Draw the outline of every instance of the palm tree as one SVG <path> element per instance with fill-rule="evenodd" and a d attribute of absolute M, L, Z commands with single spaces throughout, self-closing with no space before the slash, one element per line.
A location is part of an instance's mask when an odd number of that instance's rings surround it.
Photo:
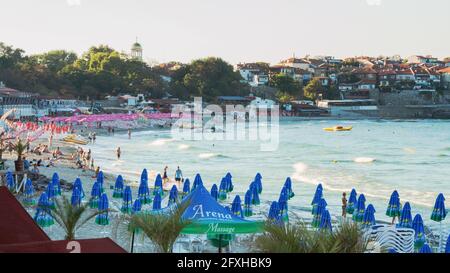
<path fill-rule="evenodd" d="M 167 253 L 171 253 L 173 249 L 173 245 L 183 229 L 192 222 L 181 218 L 188 205 L 188 202 L 177 205 L 175 209 L 170 214 L 146 214 L 144 213 L 132 215 L 130 222 L 130 229 L 133 230 L 137 228 L 141 229 L 144 233 L 157 247 L 157 252 Z"/>
<path fill-rule="evenodd" d="M 258 251 L 268 253 L 363 253 L 367 248 L 367 242 L 364 238 L 362 230 L 356 224 L 343 222 L 334 232 L 326 231 L 317 231 L 309 229 L 305 223 L 300 220 L 293 224 L 287 223 L 283 225 L 278 225 L 272 222 L 266 222 L 265 227 L 265 233 L 257 237 L 253 244 Z"/>
<path fill-rule="evenodd" d="M 55 199 L 55 209 L 51 210 L 51 214 L 56 222 L 65 230 L 66 235 L 64 240 L 74 240 L 76 231 L 84 225 L 90 220 L 99 214 L 106 212 L 104 211 L 97 211 L 93 212 L 89 210 L 89 203 L 84 204 L 77 206 L 72 206 L 69 200 L 66 196 L 61 196 L 63 197 Z"/>

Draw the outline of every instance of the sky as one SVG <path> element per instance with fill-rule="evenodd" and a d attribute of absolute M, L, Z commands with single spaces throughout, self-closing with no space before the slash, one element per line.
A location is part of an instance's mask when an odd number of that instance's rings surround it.
<path fill-rule="evenodd" d="M 220 57 L 231 63 L 262 61 L 273 63 L 294 55 L 300 57 L 307 55 L 328 55 L 340 58 L 359 55 L 388 56 L 398 54 L 404 57 L 416 54 L 431 55 L 441 58 L 450 56 L 450 1 L 445 0 L 218 0 L 7 0 L 0 0 L 0 41 L 25 50 L 27 54 L 40 53 L 55 49 L 65 49 L 80 54 L 93 45 L 106 44 L 119 51 L 128 52 L 137 38 L 144 48 L 145 61 L 160 63 L 170 61 L 188 62 L 194 59 L 212 56 Z"/>

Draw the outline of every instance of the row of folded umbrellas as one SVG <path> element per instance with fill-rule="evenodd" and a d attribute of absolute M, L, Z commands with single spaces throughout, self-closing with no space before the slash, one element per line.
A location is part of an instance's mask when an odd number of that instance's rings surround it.
<path fill-rule="evenodd" d="M 152 191 L 148 185 L 148 174 L 145 168 L 141 175 L 137 196 L 133 202 L 131 186 L 124 186 L 123 176 L 119 175 L 116 180 L 112 196 L 116 199 L 122 199 L 122 205 L 120 209 L 122 213 L 133 214 L 142 212 L 142 205 L 151 205 L 153 211 L 162 211 L 161 202 L 167 194 L 163 189 L 163 181 L 161 175 L 157 174 Z M 398 193 L 396 189 L 391 195 L 386 211 L 387 216 L 398 219 L 397 227 L 412 228 L 415 232 L 415 247 L 418 252 L 428 252 L 432 249 L 427 243 L 422 216 L 418 213 L 412 219 L 411 206 L 407 201 L 402 207 Z M 61 190 L 58 173 L 55 173 L 45 192 L 40 195 L 34 220 L 41 226 L 45 227 L 52 226 L 54 222 L 51 211 L 55 206 L 54 200 L 56 196 L 61 195 Z M 236 216 L 243 218 L 251 217 L 253 213 L 253 207 L 260 204 L 259 196 L 262 192 L 262 176 L 258 173 L 246 192 L 242 207 L 240 195 L 236 195 L 230 207 L 226 206 L 225 209 Z M 366 229 L 376 224 L 375 214 L 376 210 L 372 204 L 365 206 L 366 200 L 364 194 L 357 194 L 356 189 L 351 190 L 346 210 L 352 217 L 353 221 L 359 223 Z M 98 209 L 100 213 L 96 217 L 95 222 L 100 225 L 109 225 L 108 211 L 109 207 L 108 197 L 103 187 L 104 181 L 103 171 L 99 173 L 90 193 L 89 206 L 94 209 Z M 292 187 L 292 180 L 288 177 L 285 182 L 280 193 L 278 200 L 271 203 L 268 215 L 269 220 L 279 224 L 289 221 L 288 210 L 288 200 L 295 196 Z M 327 208 L 327 203 L 323 195 L 323 188 L 320 183 L 316 189 L 312 202 L 312 227 L 322 230 L 332 230 L 331 216 Z M 176 205 L 178 201 L 203 184 L 200 174 L 196 174 L 192 186 L 189 179 L 184 180 L 182 192 L 174 185 L 168 194 L 167 207 Z M 222 179 L 219 185 L 213 184 L 210 193 L 213 199 L 220 202 L 228 199 L 228 195 L 234 190 L 231 173 L 227 173 Z M 436 222 L 442 222 L 447 214 L 444 195 L 440 193 L 437 198 L 430 219 Z M 71 205 L 78 207 L 86 196 L 81 180 L 77 178 L 73 185 L 71 200 Z M 29 206 L 37 205 L 34 199 L 34 189 L 29 178 L 25 185 L 25 192 L 24 205 Z M 7 186 L 11 189 L 15 187 L 13 176 L 11 172 L 7 172 L 6 176 Z M 450 235 L 446 247 L 446 252 L 450 252 Z"/>

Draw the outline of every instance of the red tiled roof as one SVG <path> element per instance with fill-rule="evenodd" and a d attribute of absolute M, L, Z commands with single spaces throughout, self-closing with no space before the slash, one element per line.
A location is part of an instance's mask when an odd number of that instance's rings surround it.
<path fill-rule="evenodd" d="M 449 73 L 450 75 L 450 67 L 445 68 L 437 71 L 440 73 Z"/>

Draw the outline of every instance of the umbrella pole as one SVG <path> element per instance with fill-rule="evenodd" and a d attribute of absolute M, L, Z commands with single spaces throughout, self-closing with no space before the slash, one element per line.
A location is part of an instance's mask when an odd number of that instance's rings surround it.
<path fill-rule="evenodd" d="M 440 232 L 439 237 L 439 246 L 438 253 L 442 252 L 441 251 L 442 235 L 442 221 L 440 221 L 440 230 L 439 234 Z"/>
<path fill-rule="evenodd" d="M 133 229 L 132 237 L 131 240 L 132 238 L 131 243 L 131 253 L 133 253 L 134 247 L 135 232 Z"/>
<path fill-rule="evenodd" d="M 222 244 L 221 246 L 222 242 L 222 234 L 219 234 L 219 247 L 218 252 L 221 253 L 222 253 Z"/>

